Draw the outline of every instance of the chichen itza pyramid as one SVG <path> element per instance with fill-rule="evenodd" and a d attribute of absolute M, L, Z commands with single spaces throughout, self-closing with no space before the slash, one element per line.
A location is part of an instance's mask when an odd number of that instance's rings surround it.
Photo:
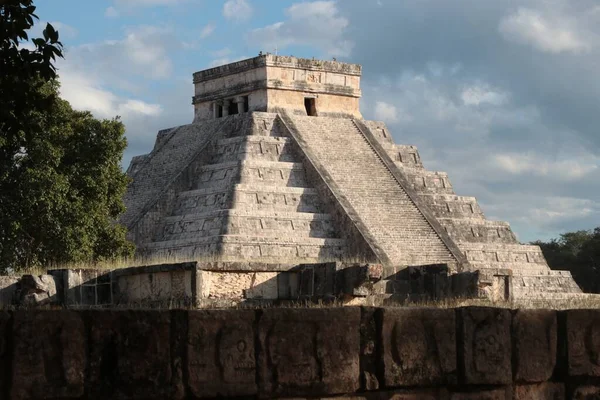
<path fill-rule="evenodd" d="M 363 120 L 359 109 L 361 65 L 262 54 L 257 57 L 197 72 L 193 75 L 195 116 L 193 123 L 159 131 L 153 150 L 148 154 L 134 157 L 128 169 L 132 181 L 125 197 L 127 210 L 121 219 L 140 255 L 148 257 L 190 259 L 206 257 L 286 264 L 316 263 L 331 260 L 350 260 L 377 263 L 399 269 L 445 263 L 450 274 L 479 271 L 479 279 L 488 283 L 491 292 L 510 292 L 512 297 L 561 296 L 582 292 L 568 272 L 550 270 L 539 247 L 520 244 L 506 222 L 486 219 L 475 198 L 456 195 L 446 173 L 426 170 L 415 146 L 394 143 L 390 132 L 383 122 Z"/>

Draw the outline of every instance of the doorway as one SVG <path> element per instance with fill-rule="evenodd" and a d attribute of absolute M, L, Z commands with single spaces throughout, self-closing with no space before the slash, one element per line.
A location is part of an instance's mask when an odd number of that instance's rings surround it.
<path fill-rule="evenodd" d="M 304 101 L 306 112 L 308 116 L 317 116 L 316 103 L 316 99 L 313 97 L 305 97 Z"/>

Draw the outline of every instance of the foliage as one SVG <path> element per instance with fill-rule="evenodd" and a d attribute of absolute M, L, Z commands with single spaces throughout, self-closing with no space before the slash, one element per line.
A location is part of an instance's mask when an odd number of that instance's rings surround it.
<path fill-rule="evenodd" d="M 587 292 L 591 292 L 600 293 L 600 226 L 593 230 L 585 231 L 585 230 L 561 234 L 559 239 L 553 239 L 548 242 L 537 241 L 532 243 L 540 246 L 548 263 L 552 269 L 563 270 L 569 270 L 579 285 Z"/>
<path fill-rule="evenodd" d="M 10 268 L 16 269 L 84 260 L 97 260 L 131 255 L 132 247 L 125 239 L 125 229 L 112 221 L 123 211 L 122 197 L 128 181 L 119 165 L 126 143 L 123 124 L 117 118 L 110 120 L 96 120 L 90 113 L 73 110 L 67 101 L 60 99 L 55 67 L 51 63 L 58 57 L 62 57 L 62 48 L 57 31 L 48 23 L 41 38 L 32 39 L 35 49 L 20 48 L 21 42 L 28 39 L 26 31 L 33 26 L 35 8 L 30 0 L 3 0 L 0 4 L 0 270 Z"/>

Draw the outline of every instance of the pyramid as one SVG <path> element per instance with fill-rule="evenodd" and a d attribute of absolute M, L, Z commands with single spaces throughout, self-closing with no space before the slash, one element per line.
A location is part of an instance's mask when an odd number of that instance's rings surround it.
<path fill-rule="evenodd" d="M 221 259 L 293 264 L 338 260 L 374 262 L 398 268 L 446 263 L 451 273 L 475 271 L 493 280 L 512 275 L 510 291 L 515 297 L 558 296 L 581 292 L 569 273 L 550 270 L 539 247 L 520 244 L 506 222 L 487 220 L 474 197 L 459 196 L 454 191 L 446 173 L 426 170 L 415 146 L 395 144 L 387 127 L 381 122 L 363 120 L 359 109 L 361 67 L 357 65 L 267 54 L 195 73 L 194 123 L 160 131 L 150 154 L 133 157 L 127 172 L 132 179 L 125 197 L 126 211 L 121 219 L 141 256 L 161 258 L 185 258 L 217 257 Z M 510 289 L 496 284 L 494 291 Z"/>

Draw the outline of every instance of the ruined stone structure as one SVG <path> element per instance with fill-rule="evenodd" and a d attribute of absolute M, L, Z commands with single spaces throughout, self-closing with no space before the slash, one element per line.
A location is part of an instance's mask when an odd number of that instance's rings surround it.
<path fill-rule="evenodd" d="M 338 260 L 348 260 L 382 264 L 390 274 L 380 277 L 384 281 L 404 268 L 445 264 L 450 274 L 477 272 L 479 291 L 494 299 L 562 297 L 581 292 L 568 272 L 550 270 L 539 247 L 520 244 L 506 222 L 486 220 L 475 198 L 456 195 L 446 173 L 426 170 L 415 146 L 394 144 L 390 130 L 381 122 L 363 120 L 359 110 L 361 66 L 352 64 L 278 56 L 268 54 L 195 73 L 194 123 L 160 131 L 150 154 L 134 157 L 127 171 L 132 180 L 125 197 L 127 209 L 121 220 L 142 256 L 187 259 L 214 257 L 225 260 L 245 260 L 292 265 Z M 383 285 L 387 294 L 393 285 Z"/>
<path fill-rule="evenodd" d="M 600 398 L 600 310 L 514 310 L 475 307 L 450 309 L 345 307 L 343 308 L 239 310 L 168 310 L 152 311 L 130 310 L 24 310 L 12 312 L 0 311 L 0 399 L 203 399 L 226 398 L 246 399 L 439 400 L 591 400 Z"/>

